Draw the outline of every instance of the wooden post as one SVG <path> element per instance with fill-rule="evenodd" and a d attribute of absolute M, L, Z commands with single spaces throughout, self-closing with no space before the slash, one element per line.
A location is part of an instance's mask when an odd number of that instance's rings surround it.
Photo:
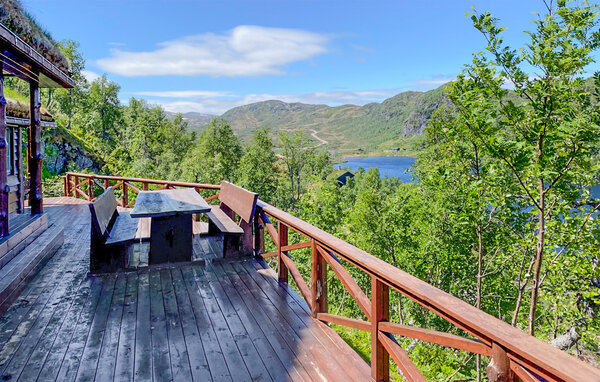
<path fill-rule="evenodd" d="M 90 176 L 88 179 L 88 200 L 91 201 L 92 201 L 94 196 L 93 190 L 94 180 L 93 182 L 93 177 Z"/>
<path fill-rule="evenodd" d="M 142 190 L 144 191 L 148 191 L 148 184 L 147 182 L 143 182 L 142 185 Z"/>
<path fill-rule="evenodd" d="M 486 369 L 486 373 L 490 381 L 495 382 L 515 382 L 518 380 L 510 367 L 510 361 L 506 352 L 503 347 L 496 343 L 492 343 L 492 355 L 491 360 Z"/>
<path fill-rule="evenodd" d="M 311 241 L 311 287 L 312 295 L 311 312 L 313 317 L 316 318 L 318 313 L 328 313 L 327 286 L 327 264 L 325 260 L 317 250 L 317 244 L 313 238 Z"/>
<path fill-rule="evenodd" d="M 104 179 L 104 190 L 108 189 L 109 185 L 109 181 L 108 179 Z"/>
<path fill-rule="evenodd" d="M 71 188 L 70 181 L 71 175 L 68 173 L 66 173 L 65 178 L 65 195 L 63 195 L 67 197 L 71 196 Z"/>
<path fill-rule="evenodd" d="M 78 186 L 77 186 L 79 183 L 79 176 L 74 176 L 74 186 L 72 191 L 73 195 L 71 196 L 76 197 L 78 197 L 76 190 Z"/>
<path fill-rule="evenodd" d="M 122 180 L 122 207 L 125 208 L 127 207 L 128 201 L 127 182 L 126 184 L 125 180 Z"/>
<path fill-rule="evenodd" d="M 9 221 L 8 217 L 9 213 L 8 206 L 8 198 L 10 189 L 7 180 L 7 149 L 8 145 L 6 139 L 6 99 L 4 95 L 4 77 L 2 73 L 2 65 L 0 60 L 0 238 L 9 235 Z"/>
<path fill-rule="evenodd" d="M 389 354 L 381 343 L 378 338 L 378 325 L 380 321 L 389 321 L 389 288 L 374 276 L 372 276 L 371 312 L 371 373 L 373 381 L 389 381 Z"/>
<path fill-rule="evenodd" d="M 16 163 L 16 168 L 18 179 L 19 184 L 18 189 L 18 213 L 23 213 L 25 210 L 24 200 L 25 196 L 24 191 L 24 180 L 25 178 L 23 172 L 24 170 L 22 160 L 23 156 L 22 147 L 22 136 L 23 132 L 20 127 L 16 129 L 17 138 L 16 141 L 17 148 L 16 153 L 17 158 Z"/>
<path fill-rule="evenodd" d="M 253 247 L 254 251 L 254 256 L 257 257 L 262 253 L 262 246 L 261 239 L 262 227 L 260 223 L 259 222 L 260 211 L 261 211 L 260 207 L 256 207 L 253 219 L 254 227 L 253 231 L 254 237 L 254 243 Z"/>
<path fill-rule="evenodd" d="M 29 206 L 30 204 L 32 214 L 39 214 L 43 213 L 43 198 L 41 177 L 42 173 L 42 169 L 43 155 L 41 151 L 41 144 L 40 95 L 39 84 L 34 81 L 30 81 L 30 119 L 29 144 L 29 156 L 28 160 L 30 183 Z"/>
<path fill-rule="evenodd" d="M 289 275 L 288 269 L 282 259 L 282 256 L 288 255 L 284 253 L 280 249 L 288 244 L 288 227 L 280 221 L 278 221 L 278 278 L 280 282 L 288 283 L 288 273 Z"/>

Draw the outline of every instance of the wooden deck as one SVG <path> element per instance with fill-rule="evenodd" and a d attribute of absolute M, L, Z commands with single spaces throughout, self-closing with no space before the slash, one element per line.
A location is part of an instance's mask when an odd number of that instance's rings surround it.
<path fill-rule="evenodd" d="M 19 297 L 0 318 L 0 379 L 31 381 L 113 381 L 177 381 L 324 380 L 331 381 L 370 380 L 370 367 L 327 326 L 311 318 L 306 304 L 290 287 L 279 285 L 273 270 L 254 260 L 218 260 L 213 253 L 213 261 L 158 268 L 141 268 L 135 271 L 101 276 L 88 276 L 90 217 L 87 205 L 71 198 L 52 198 L 44 200 L 49 224 L 64 225 L 64 245 L 25 288 Z M 194 246 L 204 246 L 195 253 L 210 253 L 210 242 L 197 239 Z"/>

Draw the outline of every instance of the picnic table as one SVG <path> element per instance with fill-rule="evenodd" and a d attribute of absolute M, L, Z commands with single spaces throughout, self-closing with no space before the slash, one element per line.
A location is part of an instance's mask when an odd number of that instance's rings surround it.
<path fill-rule="evenodd" d="M 150 191 L 143 191 L 138 194 L 135 205 L 129 216 L 136 218 L 151 217 L 149 264 L 157 264 L 171 262 L 191 261 L 193 249 L 192 238 L 193 214 L 210 212 L 211 208 L 201 196 L 193 189 L 174 189 L 172 190 Z"/>

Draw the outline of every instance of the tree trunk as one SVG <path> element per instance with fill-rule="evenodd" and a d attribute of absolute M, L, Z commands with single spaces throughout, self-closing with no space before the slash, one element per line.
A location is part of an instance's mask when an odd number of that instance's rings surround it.
<path fill-rule="evenodd" d="M 538 220 L 538 234 L 534 270 L 532 282 L 532 289 L 528 322 L 528 326 L 529 334 L 534 335 L 535 331 L 535 327 L 536 309 L 539 290 L 539 282 L 544 248 L 545 230 L 545 216 L 544 205 L 545 199 L 544 190 L 544 182 L 543 178 L 540 178 L 539 183 L 539 197 Z"/>

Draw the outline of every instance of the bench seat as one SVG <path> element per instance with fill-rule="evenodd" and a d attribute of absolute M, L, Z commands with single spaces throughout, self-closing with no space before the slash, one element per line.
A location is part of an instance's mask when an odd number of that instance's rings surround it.
<path fill-rule="evenodd" d="M 240 235 L 244 233 L 244 230 L 234 221 L 218 206 L 213 205 L 210 212 L 206 213 L 206 214 L 210 221 L 221 233 L 237 235 Z"/>
<path fill-rule="evenodd" d="M 120 212 L 116 218 L 115 222 L 113 226 L 105 243 L 105 245 L 118 245 L 122 244 L 131 243 L 134 241 L 138 227 L 138 219 L 132 218 L 129 212 Z"/>
<path fill-rule="evenodd" d="M 242 255 L 249 255 L 253 253 L 252 235 L 253 233 L 253 218 L 258 195 L 225 181 L 222 181 L 218 195 L 219 202 L 221 202 L 219 206 L 211 206 L 211 211 L 206 214 L 209 220 L 208 229 L 208 234 L 223 234 L 223 256 L 224 258 L 230 254 L 236 253 Z M 239 221 L 235 222 L 236 215 Z"/>

